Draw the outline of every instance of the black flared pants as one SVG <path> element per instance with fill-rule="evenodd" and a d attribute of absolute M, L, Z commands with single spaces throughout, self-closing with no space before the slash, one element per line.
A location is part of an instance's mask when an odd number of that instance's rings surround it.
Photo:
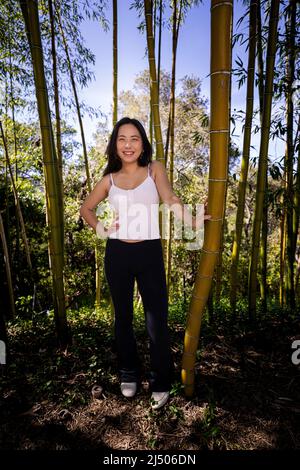
<path fill-rule="evenodd" d="M 149 381 L 152 392 L 166 391 L 170 389 L 172 366 L 168 325 L 168 306 L 165 271 L 163 257 L 161 240 L 159 239 L 130 243 L 115 239 L 108 239 L 106 244 L 105 257 L 105 273 L 113 301 L 115 314 L 115 336 L 120 377 L 122 382 L 128 382 L 139 381 L 139 363 L 136 342 L 133 327 L 133 304 L 134 284 L 135 278 L 141 295 L 144 309 L 146 326 L 150 342 L 150 369 Z"/>

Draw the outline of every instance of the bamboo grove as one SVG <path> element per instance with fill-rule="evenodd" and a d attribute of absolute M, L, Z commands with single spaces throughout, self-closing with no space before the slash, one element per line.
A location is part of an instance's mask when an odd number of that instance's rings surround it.
<path fill-rule="evenodd" d="M 200 204 L 208 197 L 208 212 L 213 217 L 205 223 L 203 247 L 193 252 L 183 251 L 183 243 L 175 240 L 172 228 L 173 220 L 169 215 L 169 239 L 163 243 L 170 305 L 182 300 L 187 315 L 181 376 L 187 396 L 194 394 L 194 372 L 203 315 L 208 314 L 213 322 L 215 312 L 228 305 L 232 321 L 243 313 L 251 321 L 275 308 L 299 313 L 300 286 L 299 209 L 300 173 L 299 52 L 299 2 L 292 0 L 252 0 L 245 2 L 243 18 L 235 18 L 236 1 L 212 0 L 210 5 L 210 48 L 206 48 L 210 61 L 210 80 L 209 113 L 206 99 L 201 96 L 201 81 L 186 75 L 178 88 L 177 63 L 180 59 L 180 41 L 186 18 L 204 6 L 197 0 L 137 0 L 127 4 L 135 11 L 141 22 L 138 26 L 147 51 L 148 66 L 136 80 L 141 95 L 122 91 L 122 78 L 119 74 L 119 55 L 120 1 L 76 2 L 72 0 L 16 0 L 1 3 L 0 19 L 1 49 L 1 150 L 0 185 L 1 279 L 0 340 L 7 337 L 6 326 L 8 322 L 22 320 L 22 315 L 53 310 L 57 337 L 60 345 L 67 345 L 72 338 L 68 323 L 68 308 L 86 303 L 100 309 L 110 301 L 103 273 L 104 244 L 95 240 L 78 216 L 79 204 L 100 176 L 105 163 L 104 145 L 113 124 L 125 114 L 140 118 L 147 128 L 154 150 L 154 157 L 166 166 L 172 186 L 185 202 Z M 105 70 L 112 80 L 111 115 L 100 122 L 92 148 L 87 145 L 85 117 L 88 113 L 100 120 L 100 111 L 87 106 L 81 98 L 81 90 L 89 85 L 93 77 L 94 55 L 86 46 L 81 31 L 81 22 L 93 20 L 111 37 L 112 70 Z M 167 24 L 171 32 L 170 73 L 162 69 L 164 54 L 163 32 Z M 233 109 L 232 100 L 241 88 L 245 90 L 243 109 Z M 277 140 L 285 150 L 279 155 L 273 155 Z M 77 142 L 77 136 L 68 114 L 74 116 L 80 137 Z M 79 147 L 80 155 L 77 164 L 71 157 Z M 240 150 L 234 139 L 240 133 Z M 209 42 L 198 31 L 198 40 Z M 243 60 L 238 53 L 242 47 L 244 52 Z M 195 54 L 194 61 L 202 61 Z"/>

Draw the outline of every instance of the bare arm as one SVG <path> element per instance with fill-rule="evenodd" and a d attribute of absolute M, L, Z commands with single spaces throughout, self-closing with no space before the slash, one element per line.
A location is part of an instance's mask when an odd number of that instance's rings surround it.
<path fill-rule="evenodd" d="M 105 229 L 103 225 L 97 218 L 95 211 L 95 209 L 99 203 L 107 197 L 110 185 L 109 179 L 109 175 L 106 175 L 99 181 L 91 192 L 87 197 L 83 203 L 80 209 L 80 214 L 87 223 L 96 231 L 97 235 L 101 238 L 105 238 L 112 232 L 116 231 L 119 224 L 114 221 L 113 222 L 108 229 Z"/>
<path fill-rule="evenodd" d="M 175 217 L 181 221 L 184 220 L 188 225 L 194 229 L 196 228 L 196 218 L 192 216 L 186 205 L 184 205 L 180 198 L 175 194 L 171 186 L 166 170 L 164 166 L 161 162 L 156 161 L 153 166 L 155 171 L 155 182 L 160 196 L 163 202 L 169 206 L 174 213 Z M 203 213 L 203 220 L 211 219 L 211 216 L 207 214 Z"/>

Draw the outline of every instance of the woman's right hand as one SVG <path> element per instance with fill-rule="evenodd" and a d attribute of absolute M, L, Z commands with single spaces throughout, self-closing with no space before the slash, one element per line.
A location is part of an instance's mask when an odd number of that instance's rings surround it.
<path fill-rule="evenodd" d="M 109 227 L 106 230 L 107 236 L 108 236 L 112 233 L 116 232 L 119 228 L 120 227 L 119 222 L 118 216 L 116 216 L 113 220 Z"/>
<path fill-rule="evenodd" d="M 116 232 L 119 228 L 119 226 L 118 217 L 115 217 L 115 218 L 112 222 L 108 228 L 105 228 L 100 220 L 97 224 L 96 227 L 96 234 L 98 238 L 104 239 L 108 238 L 110 234 Z"/>

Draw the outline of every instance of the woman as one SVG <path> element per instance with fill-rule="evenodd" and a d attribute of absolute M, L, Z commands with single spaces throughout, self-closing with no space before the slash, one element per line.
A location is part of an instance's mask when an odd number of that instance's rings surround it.
<path fill-rule="evenodd" d="M 126 398 L 135 396 L 140 378 L 138 356 L 132 323 L 133 319 L 133 295 L 135 278 L 142 298 L 150 344 L 150 386 L 152 393 L 152 409 L 158 409 L 168 401 L 171 382 L 172 363 L 167 319 L 168 315 L 168 305 L 165 272 L 159 226 L 159 197 L 166 205 L 174 207 L 175 216 L 182 220 L 185 215 L 190 219 L 190 225 L 195 227 L 196 221 L 185 209 L 181 201 L 172 190 L 164 165 L 157 161 L 152 161 L 152 149 L 142 125 L 138 120 L 125 117 L 116 123 L 107 146 L 108 163 L 101 179 L 83 203 L 80 214 L 95 231 L 98 237 L 107 238 L 105 257 L 105 272 L 114 306 L 115 316 L 115 335 L 122 393 Z M 107 197 L 109 202 L 116 212 L 116 217 L 107 229 L 97 220 L 95 209 L 99 203 Z M 211 217 L 203 214 L 203 220 Z"/>

